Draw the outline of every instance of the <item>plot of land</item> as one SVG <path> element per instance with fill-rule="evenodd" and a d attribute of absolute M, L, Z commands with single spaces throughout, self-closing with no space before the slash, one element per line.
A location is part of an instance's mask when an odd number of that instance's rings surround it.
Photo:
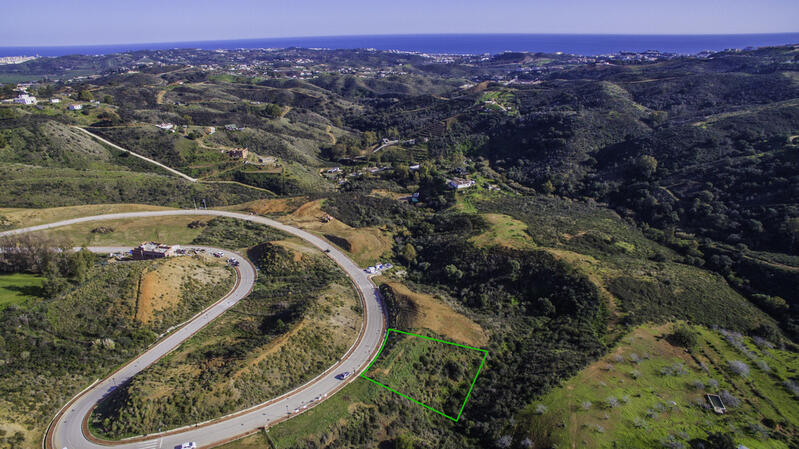
<path fill-rule="evenodd" d="M 420 405 L 453 420 L 458 420 L 485 361 L 487 351 L 480 349 L 457 344 L 431 337 L 389 329 L 385 342 L 378 356 L 361 376 L 368 380 Z"/>

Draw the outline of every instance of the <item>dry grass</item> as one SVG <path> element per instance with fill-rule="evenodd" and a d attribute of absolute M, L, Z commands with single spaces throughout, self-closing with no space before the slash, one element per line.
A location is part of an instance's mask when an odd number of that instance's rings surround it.
<path fill-rule="evenodd" d="M 168 210 L 171 208 L 138 204 L 100 204 L 98 205 L 88 205 L 61 207 L 44 209 L 0 208 L 0 215 L 10 222 L 11 228 L 15 228 L 42 224 L 80 217 L 114 213 L 144 211 L 161 210 Z"/>
<path fill-rule="evenodd" d="M 221 262 L 210 258 L 203 258 L 207 261 L 218 262 L 213 265 L 208 265 L 192 257 L 177 257 L 165 260 L 152 269 L 143 273 L 140 282 L 135 316 L 140 322 L 149 323 L 153 318 L 155 313 L 176 306 L 181 301 L 184 285 L 184 280 L 190 278 L 202 285 L 206 285 L 228 277 L 232 275 L 224 267 Z"/>
<path fill-rule="evenodd" d="M 222 210 L 241 211 L 251 213 L 258 215 L 277 215 L 290 213 L 294 211 L 300 206 L 306 202 L 306 199 L 302 197 L 296 198 L 289 198 L 269 199 L 257 200 L 230 206 L 221 207 Z"/>
<path fill-rule="evenodd" d="M 397 282 L 387 282 L 397 296 L 404 298 L 411 302 L 413 306 L 413 312 L 408 325 L 413 328 L 427 328 L 454 341 L 476 347 L 484 347 L 488 341 L 488 337 L 480 325 L 462 314 L 454 310 L 449 305 L 430 295 L 414 292 L 404 285 Z"/>
<path fill-rule="evenodd" d="M 189 228 L 188 224 L 194 221 L 207 222 L 214 218 L 207 216 L 166 216 L 131 219 L 100 221 L 90 222 L 67 226 L 41 232 L 56 237 L 68 238 L 74 246 L 96 246 L 137 245 L 144 241 L 154 241 L 175 244 L 189 244 L 202 232 L 202 228 L 198 227 L 194 229 Z M 114 232 L 106 233 L 94 233 L 90 231 L 100 227 L 111 228 Z"/>
<path fill-rule="evenodd" d="M 323 200 L 316 200 L 304 204 L 292 213 L 281 218 L 280 221 L 322 235 L 331 235 L 341 239 L 345 243 L 342 248 L 360 265 L 367 266 L 377 262 L 387 252 L 391 251 L 393 244 L 391 235 L 375 227 L 354 228 L 338 220 L 334 217 L 327 222 L 323 222 L 322 218 L 328 215 L 321 208 Z"/>
<path fill-rule="evenodd" d="M 396 200 L 404 198 L 411 196 L 407 193 L 393 192 L 388 190 L 382 189 L 374 189 L 370 192 L 372 196 L 387 198 Z"/>

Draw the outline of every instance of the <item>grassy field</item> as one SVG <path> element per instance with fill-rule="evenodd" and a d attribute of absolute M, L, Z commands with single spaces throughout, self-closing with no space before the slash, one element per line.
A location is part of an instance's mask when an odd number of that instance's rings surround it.
<path fill-rule="evenodd" d="M 691 327 L 698 335 L 698 345 L 689 351 L 671 344 L 665 336 L 671 332 L 671 325 L 638 327 L 625 337 L 613 351 L 528 407 L 509 431 L 517 442 L 529 437 L 533 443 L 555 442 L 560 447 L 610 448 L 615 447 L 678 447 L 693 438 L 705 438 L 708 432 L 731 433 L 738 444 L 751 448 L 788 448 L 787 440 L 795 437 L 799 422 L 799 401 L 787 385 L 795 379 L 799 358 L 795 352 L 774 348 L 761 341 L 759 346 L 751 339 L 732 333 L 726 335 L 698 326 Z M 728 407 L 727 414 L 717 415 L 707 407 L 706 393 L 720 394 Z M 750 368 L 748 376 L 737 375 L 729 366 L 730 361 L 744 361 Z M 554 429 L 551 435 L 542 435 L 540 428 Z"/>
<path fill-rule="evenodd" d="M 518 249 L 527 249 L 536 246 L 530 235 L 526 224 L 509 216 L 501 214 L 482 214 L 489 226 L 488 230 L 470 239 L 473 244 L 478 247 L 497 246 L 501 246 Z"/>
<path fill-rule="evenodd" d="M 29 299 L 39 298 L 42 295 L 40 291 L 45 278 L 39 275 L 17 273 L 13 274 L 0 275 L 0 309 L 9 305 L 22 303 Z"/>
<path fill-rule="evenodd" d="M 196 221 L 203 223 L 210 221 L 213 217 L 203 216 L 166 216 L 119 220 L 97 221 L 67 226 L 40 232 L 50 235 L 69 239 L 76 246 L 90 246 L 137 245 L 144 241 L 154 241 L 175 244 L 190 244 L 202 231 L 203 227 L 189 228 L 189 224 Z"/>

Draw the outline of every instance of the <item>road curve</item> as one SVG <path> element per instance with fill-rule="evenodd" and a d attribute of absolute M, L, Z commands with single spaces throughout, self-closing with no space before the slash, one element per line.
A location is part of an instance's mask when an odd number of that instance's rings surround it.
<path fill-rule="evenodd" d="M 183 215 L 223 216 L 263 224 L 300 238 L 321 249 L 339 265 L 352 280 L 361 297 L 363 305 L 363 324 L 358 338 L 342 359 L 323 373 L 307 383 L 277 398 L 240 412 L 215 420 L 161 433 L 115 441 L 102 441 L 90 435 L 85 423 L 94 406 L 119 383 L 133 376 L 162 357 L 236 303 L 249 294 L 256 277 L 255 269 L 249 262 L 239 265 L 237 285 L 227 295 L 122 367 L 107 378 L 97 382 L 73 398 L 56 416 L 46 434 L 44 444 L 45 449 L 99 449 L 111 447 L 122 449 L 172 449 L 184 442 L 193 441 L 200 447 L 213 447 L 232 440 L 297 415 L 322 401 L 316 397 L 327 398 L 354 379 L 376 355 L 386 331 L 385 315 L 378 291 L 367 274 L 343 253 L 318 236 L 267 218 L 232 212 L 213 210 L 166 210 L 110 214 L 78 218 L 3 232 L 0 236 L 32 232 L 92 221 Z M 354 374 L 344 381 L 337 380 L 334 376 L 345 370 Z M 92 248 L 98 252 L 104 248 Z"/>

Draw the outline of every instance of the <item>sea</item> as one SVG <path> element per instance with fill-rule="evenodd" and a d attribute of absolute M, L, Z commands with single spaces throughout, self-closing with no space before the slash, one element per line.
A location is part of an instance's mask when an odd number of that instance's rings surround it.
<path fill-rule="evenodd" d="M 534 34 L 428 34 L 406 35 L 371 35 L 281 38 L 180 42 L 117 44 L 109 45 L 0 47 L 0 56 L 61 56 L 75 54 L 98 55 L 140 50 L 191 48 L 212 50 L 223 49 L 283 48 L 296 47 L 303 48 L 399 50 L 432 54 L 494 54 L 510 51 L 516 52 L 520 51 L 552 53 L 559 52 L 570 54 L 593 56 L 627 51 L 636 52 L 651 50 L 680 54 L 694 54 L 707 50 L 714 51 L 799 43 L 799 33 L 711 35 L 648 35 Z"/>

